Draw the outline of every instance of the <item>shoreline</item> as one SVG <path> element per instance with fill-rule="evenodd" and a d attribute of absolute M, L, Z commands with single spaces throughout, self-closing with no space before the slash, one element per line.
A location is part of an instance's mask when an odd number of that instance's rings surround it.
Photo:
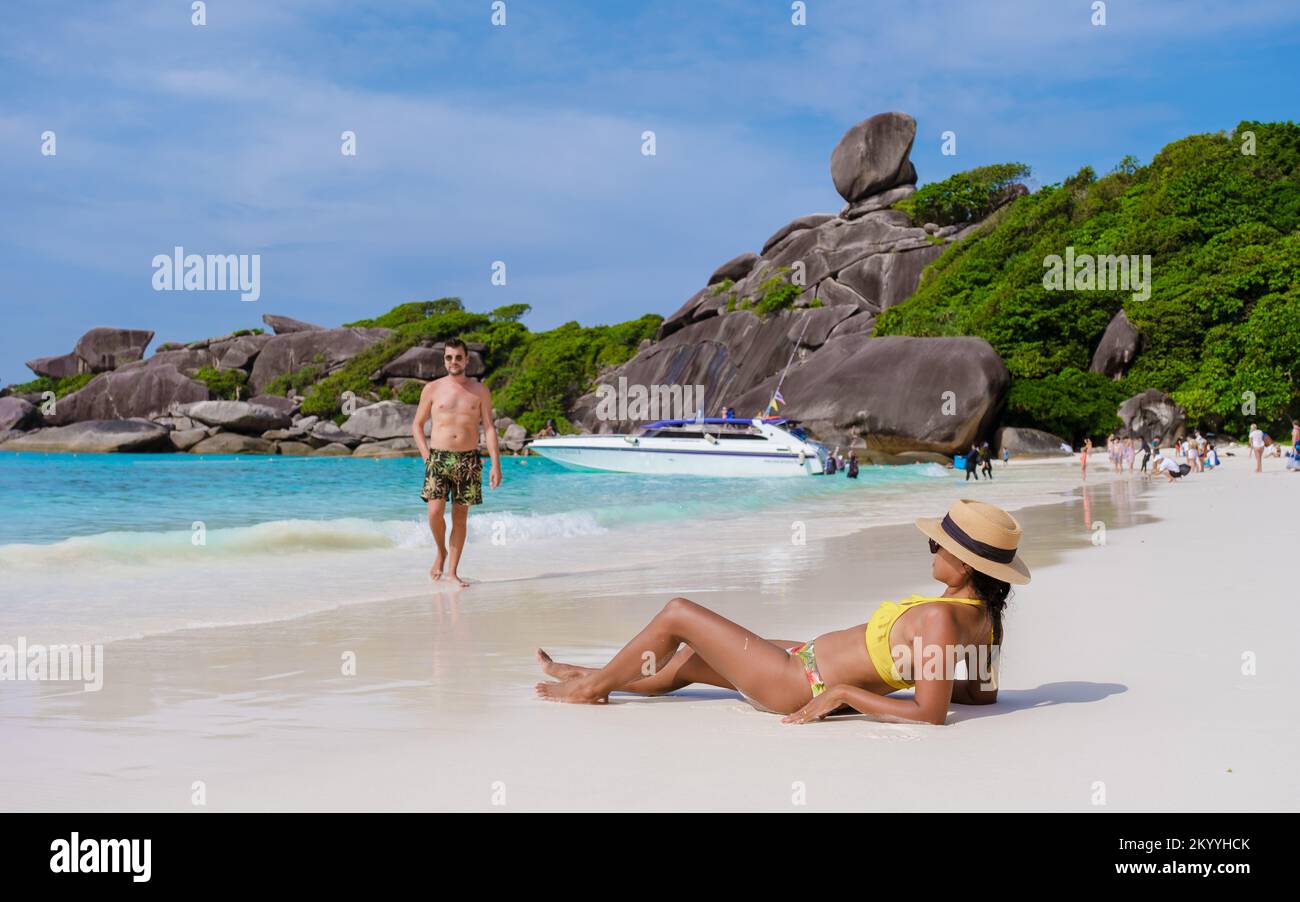
<path fill-rule="evenodd" d="M 790 810 L 792 781 L 803 781 L 813 810 L 1092 810 L 1092 783 L 1103 781 L 1113 810 L 1278 810 L 1294 804 L 1300 784 L 1286 765 L 1300 732 L 1284 705 L 1298 668 L 1282 644 L 1300 623 L 1278 593 L 1268 562 L 1286 551 L 1286 511 L 1268 515 L 1283 472 L 1250 473 L 1243 470 L 1166 484 L 1099 478 L 1057 503 L 1020 508 L 1034 583 L 1017 589 L 1008 611 L 1000 702 L 986 709 L 953 705 L 945 727 L 883 724 L 856 715 L 801 727 L 786 726 L 727 691 L 700 686 L 659 698 L 618 697 L 599 709 L 553 705 L 533 699 L 536 645 L 573 664 L 600 664 L 674 594 L 690 597 L 772 638 L 801 639 L 867 619 L 877 602 L 928 588 L 928 551 L 911 525 L 878 526 L 818 539 L 796 553 L 756 543 L 705 568 L 702 555 L 677 567 L 613 569 L 358 604 L 252 627 L 216 627 L 112 643 L 104 690 L 88 694 L 56 684 L 7 685 L 1 729 L 19 750 L 0 783 L 15 809 L 191 810 L 191 783 L 206 783 L 209 810 L 493 810 L 494 785 L 500 783 L 507 810 Z M 1261 538 L 1242 550 L 1211 533 L 1170 529 L 1190 516 L 1230 520 L 1243 503 L 1262 505 Z M 1256 605 L 1223 617 L 1223 599 L 1254 586 Z M 1258 652 L 1260 677 L 1237 674 L 1242 648 Z M 1181 566 L 1149 550 L 1157 544 L 1183 553 Z M 341 674 L 342 655 L 355 654 L 356 676 Z M 1105 525 L 1106 545 L 1092 544 L 1098 522 Z"/>

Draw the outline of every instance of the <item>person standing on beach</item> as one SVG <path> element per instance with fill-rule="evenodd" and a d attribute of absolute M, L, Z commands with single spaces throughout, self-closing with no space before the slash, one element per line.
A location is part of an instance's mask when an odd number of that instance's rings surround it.
<path fill-rule="evenodd" d="M 1262 472 L 1262 459 L 1265 442 L 1264 439 L 1264 433 L 1259 429 L 1255 423 L 1251 423 L 1248 439 L 1250 449 L 1255 461 L 1255 472 Z"/>
<path fill-rule="evenodd" d="M 993 477 L 992 462 L 992 453 L 989 445 L 986 441 L 980 448 L 980 455 L 981 471 L 990 481 Z"/>
<path fill-rule="evenodd" d="M 1086 481 L 1086 472 L 1089 454 L 1092 449 L 1092 443 L 1090 438 L 1085 438 L 1083 446 L 1081 450 L 1080 457 L 1083 482 Z"/>
<path fill-rule="evenodd" d="M 452 581 L 466 587 L 469 583 L 458 575 L 458 567 L 466 540 L 469 506 L 482 503 L 482 462 L 478 452 L 479 430 L 483 430 L 491 460 L 490 487 L 496 489 L 502 480 L 498 440 L 494 424 L 490 391 L 485 386 L 464 374 L 469 360 L 467 345 L 455 337 L 444 344 L 444 362 L 448 374 L 426 384 L 422 390 L 412 429 L 413 438 L 425 464 L 423 487 L 420 498 L 427 502 L 429 521 L 437 549 L 437 557 L 430 571 L 431 579 L 441 580 L 445 566 Z M 449 500 L 452 506 L 450 548 L 446 539 L 445 510 Z M 426 423 L 431 423 L 429 437 L 425 433 Z"/>
<path fill-rule="evenodd" d="M 1145 437 L 1143 437 L 1141 447 L 1142 455 L 1140 472 L 1146 474 L 1149 460 L 1152 452 L 1152 447 Z"/>
<path fill-rule="evenodd" d="M 977 482 L 979 478 L 977 471 L 979 451 L 973 442 L 965 456 L 965 466 L 966 476 L 964 481 L 969 481 L 973 477 Z"/>

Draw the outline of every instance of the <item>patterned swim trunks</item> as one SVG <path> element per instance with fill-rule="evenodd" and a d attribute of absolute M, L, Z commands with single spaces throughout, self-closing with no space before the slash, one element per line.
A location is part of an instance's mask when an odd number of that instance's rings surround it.
<path fill-rule="evenodd" d="M 477 505 L 482 503 L 482 462 L 477 450 L 459 451 L 432 449 L 425 465 L 425 473 L 421 499 L 427 502 L 434 499 L 449 500 L 456 505 Z"/>

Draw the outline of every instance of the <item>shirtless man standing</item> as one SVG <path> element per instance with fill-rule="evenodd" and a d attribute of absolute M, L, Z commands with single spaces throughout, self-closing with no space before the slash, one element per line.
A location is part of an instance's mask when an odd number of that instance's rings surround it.
<path fill-rule="evenodd" d="M 430 526 L 437 546 L 437 558 L 429 573 L 433 580 L 441 579 L 445 565 L 452 580 L 465 587 L 470 584 L 458 575 L 458 566 L 466 539 L 469 506 L 482 503 L 482 465 L 477 449 L 480 425 L 484 432 L 491 461 L 490 488 L 498 488 L 502 478 L 497 434 L 494 426 L 490 391 L 485 386 L 465 375 L 469 352 L 461 339 L 450 339 L 445 343 L 444 360 L 447 375 L 426 384 L 422 391 L 412 430 L 414 440 L 426 465 L 421 499 L 427 502 Z M 448 500 L 452 503 L 451 552 L 447 552 L 445 514 Z M 428 441 L 425 434 L 426 423 L 433 419 Z"/>

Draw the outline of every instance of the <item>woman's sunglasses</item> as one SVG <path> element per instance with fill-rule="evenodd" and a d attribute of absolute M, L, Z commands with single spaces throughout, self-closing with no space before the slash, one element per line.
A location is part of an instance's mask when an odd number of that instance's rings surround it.
<path fill-rule="evenodd" d="M 941 547 L 936 541 L 932 539 L 928 539 L 929 549 L 931 554 L 936 554 Z"/>

